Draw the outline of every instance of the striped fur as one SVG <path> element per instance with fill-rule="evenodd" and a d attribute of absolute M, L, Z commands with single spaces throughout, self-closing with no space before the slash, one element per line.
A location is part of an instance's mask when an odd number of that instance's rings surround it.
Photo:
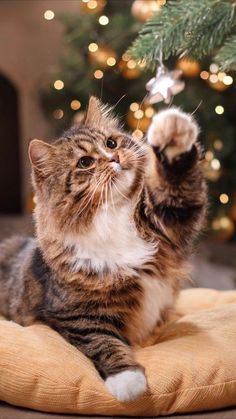
<path fill-rule="evenodd" d="M 91 98 L 85 120 L 65 133 L 57 141 L 50 145 L 38 140 L 33 140 L 30 145 L 29 154 L 32 165 L 33 181 L 37 203 L 35 211 L 36 239 L 14 237 L 3 242 L 0 247 L 0 305 L 3 315 L 26 326 L 37 320 L 41 320 L 56 330 L 73 345 L 90 357 L 111 393 L 119 400 L 128 401 L 143 393 L 147 386 L 143 369 L 134 358 L 131 345 L 143 344 L 157 324 L 165 320 L 174 302 L 183 280 L 187 278 L 190 270 L 188 260 L 191 254 L 193 241 L 203 224 L 206 206 L 206 190 L 200 167 L 200 148 L 196 142 L 198 130 L 193 119 L 176 109 L 167 110 L 155 116 L 148 134 L 148 142 L 137 143 L 126 133 L 120 129 L 116 120 L 96 98 Z"/>

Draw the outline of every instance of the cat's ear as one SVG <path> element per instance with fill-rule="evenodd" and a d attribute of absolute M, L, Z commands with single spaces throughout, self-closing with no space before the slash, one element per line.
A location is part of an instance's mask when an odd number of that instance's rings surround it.
<path fill-rule="evenodd" d="M 84 121 L 84 124 L 91 127 L 98 128 L 103 125 L 108 124 L 113 127 L 117 127 L 118 123 L 117 119 L 113 116 L 111 112 L 113 110 L 108 106 L 103 104 L 99 99 L 94 96 L 90 96 L 89 102 L 87 110 Z"/>
<path fill-rule="evenodd" d="M 29 145 L 28 154 L 29 154 L 29 158 L 33 167 L 39 169 L 43 169 L 44 166 L 48 165 L 48 163 L 52 158 L 55 147 L 43 141 L 35 139 L 32 139 Z"/>

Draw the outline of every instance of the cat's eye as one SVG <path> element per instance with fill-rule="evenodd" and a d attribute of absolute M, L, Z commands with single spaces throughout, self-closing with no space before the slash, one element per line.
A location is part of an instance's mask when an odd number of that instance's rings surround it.
<path fill-rule="evenodd" d="M 77 167 L 84 169 L 88 168 L 92 166 L 94 162 L 94 159 L 92 157 L 88 156 L 84 156 L 80 158 L 77 164 Z"/>
<path fill-rule="evenodd" d="M 117 147 L 117 143 L 114 139 L 110 138 L 108 138 L 106 142 L 106 146 L 111 149 L 113 149 Z"/>

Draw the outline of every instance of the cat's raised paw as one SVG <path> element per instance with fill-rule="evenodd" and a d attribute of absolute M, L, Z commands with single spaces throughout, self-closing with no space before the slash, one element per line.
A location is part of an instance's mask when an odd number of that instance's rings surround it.
<path fill-rule="evenodd" d="M 175 158 L 181 154 L 189 151 L 196 140 L 199 132 L 198 127 L 191 115 L 187 114 L 176 108 L 171 108 L 158 113 L 154 116 L 148 132 L 148 141 L 152 146 L 160 148 L 163 151 L 170 162 Z"/>
<path fill-rule="evenodd" d="M 116 374 L 110 376 L 105 380 L 105 384 L 108 390 L 118 401 L 122 402 L 126 402 L 131 401 L 142 395 L 146 391 L 147 387 L 147 381 L 145 375 L 141 369 L 136 369 L 134 370 L 126 370 Z"/>

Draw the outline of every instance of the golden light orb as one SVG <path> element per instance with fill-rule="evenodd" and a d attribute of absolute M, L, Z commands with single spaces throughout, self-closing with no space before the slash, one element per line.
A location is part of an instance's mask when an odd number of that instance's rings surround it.
<path fill-rule="evenodd" d="M 219 115 L 223 114 L 224 112 L 224 107 L 220 105 L 217 105 L 215 108 L 215 112 Z"/>
<path fill-rule="evenodd" d="M 114 66 L 116 63 L 116 59 L 113 57 L 108 57 L 107 61 L 106 61 L 108 66 Z"/>
<path fill-rule="evenodd" d="M 46 10 L 44 13 L 44 19 L 46 20 L 50 20 L 54 19 L 55 15 L 55 13 L 51 10 Z"/>
<path fill-rule="evenodd" d="M 144 115 L 144 112 L 140 109 L 138 109 L 138 110 L 134 112 L 134 117 L 139 120 L 140 119 L 142 119 Z"/>
<path fill-rule="evenodd" d="M 60 120 L 58 119 L 62 119 L 64 115 L 64 113 L 62 109 L 56 109 L 55 111 L 54 109 L 53 116 L 54 118 Z"/>
<path fill-rule="evenodd" d="M 223 204 L 227 204 L 229 201 L 229 197 L 226 193 L 222 193 L 219 197 L 220 202 Z"/>
<path fill-rule="evenodd" d="M 223 78 L 223 83 L 228 86 L 229 84 L 230 86 L 233 82 L 233 78 L 231 76 L 227 75 Z"/>
<path fill-rule="evenodd" d="M 64 82 L 61 80 L 56 80 L 54 83 L 54 88 L 57 90 L 62 90 L 64 87 Z"/>
<path fill-rule="evenodd" d="M 98 4 L 96 0 L 89 0 L 87 3 L 87 7 L 90 9 L 96 9 Z"/>
<path fill-rule="evenodd" d="M 99 79 L 103 78 L 104 73 L 102 73 L 104 72 L 100 70 L 96 70 L 94 73 L 94 77 L 97 79 Z"/>
<path fill-rule="evenodd" d="M 143 131 L 139 130 L 141 129 L 137 129 L 133 131 L 132 136 L 135 140 L 140 140 L 142 139 L 144 135 Z"/>
<path fill-rule="evenodd" d="M 134 112 L 138 110 L 139 108 L 139 104 L 135 102 L 134 102 L 130 104 L 130 110 Z"/>
<path fill-rule="evenodd" d="M 98 49 L 98 45 L 95 43 L 93 42 L 88 45 L 88 50 L 91 52 L 96 52 Z"/>
<path fill-rule="evenodd" d="M 219 170 L 221 166 L 220 161 L 218 159 L 214 158 L 211 162 L 212 163 L 210 163 L 213 170 Z"/>
<path fill-rule="evenodd" d="M 203 80 L 207 80 L 209 77 L 209 72 L 204 70 L 202 72 L 201 70 L 200 76 Z"/>
<path fill-rule="evenodd" d="M 71 101 L 70 105 L 71 109 L 76 110 L 80 109 L 81 105 L 81 102 L 78 100 L 75 99 Z"/>
<path fill-rule="evenodd" d="M 104 26 L 108 24 L 109 22 L 109 18 L 107 16 L 103 15 L 99 17 L 98 22 L 102 25 Z"/>

